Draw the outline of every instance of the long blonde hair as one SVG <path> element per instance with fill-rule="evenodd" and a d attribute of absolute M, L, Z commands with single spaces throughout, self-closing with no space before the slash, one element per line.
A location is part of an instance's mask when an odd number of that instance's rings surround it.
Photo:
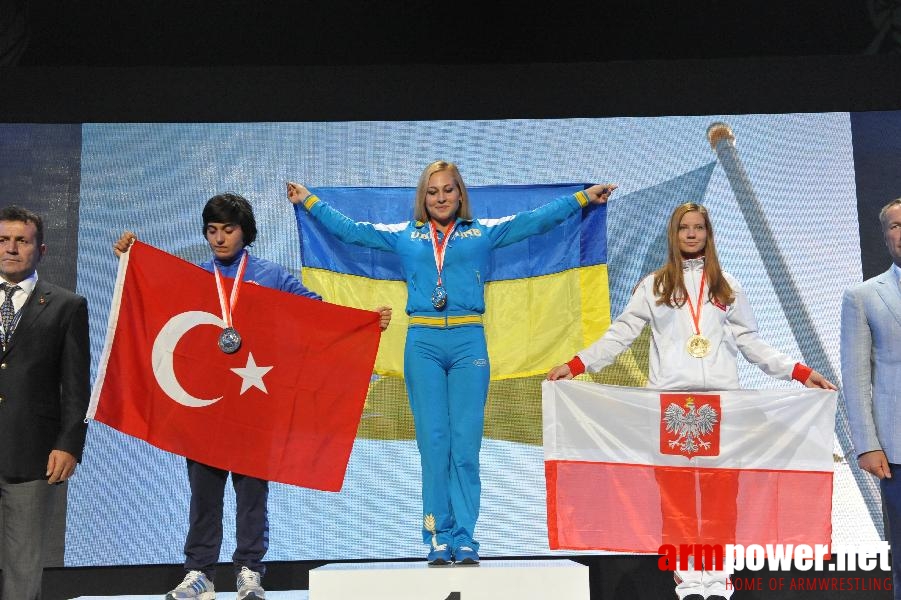
<path fill-rule="evenodd" d="M 426 194 L 431 176 L 437 172 L 448 171 L 451 175 L 460 191 L 460 203 L 456 216 L 465 220 L 472 220 L 468 192 L 457 167 L 454 163 L 439 160 L 431 163 L 425 168 L 420 176 L 415 195 L 413 207 L 413 219 L 420 222 L 428 222 L 429 216 L 426 207 Z"/>
<path fill-rule="evenodd" d="M 679 229 L 683 216 L 690 212 L 698 212 L 703 216 L 707 234 L 704 252 L 705 261 L 704 266 L 709 301 L 725 305 L 731 304 L 735 298 L 733 290 L 723 275 L 716 250 L 713 227 L 707 209 L 702 205 L 689 201 L 677 207 L 670 217 L 667 234 L 668 242 L 668 258 L 666 263 L 654 272 L 653 285 L 658 305 L 664 304 L 669 306 L 680 307 L 686 303 L 687 294 L 683 274 L 683 257 L 679 247 Z"/>

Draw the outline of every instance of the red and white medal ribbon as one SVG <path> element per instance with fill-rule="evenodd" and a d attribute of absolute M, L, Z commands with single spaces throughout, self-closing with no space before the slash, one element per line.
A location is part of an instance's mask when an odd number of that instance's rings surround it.
<path fill-rule="evenodd" d="M 710 340 L 701 334 L 699 325 L 703 300 L 703 294 L 706 276 L 706 271 L 702 271 L 700 286 L 697 302 L 697 308 L 696 312 L 686 289 L 686 300 L 693 323 L 695 334 L 688 339 L 686 346 L 688 353 L 695 358 L 702 358 L 708 354 L 710 350 Z"/>
<path fill-rule="evenodd" d="M 456 225 L 456 222 L 451 225 L 445 233 L 443 240 L 439 241 L 437 236 L 438 232 L 437 226 L 435 226 L 434 221 L 430 221 L 429 225 L 430 231 L 430 235 L 437 272 L 437 286 L 442 287 L 442 278 L 443 266 L 445 255 L 445 251 L 447 244 L 453 233 Z"/>
<path fill-rule="evenodd" d="M 216 265 L 214 259 L 213 264 L 213 268 L 223 321 L 225 324 L 226 328 L 233 328 L 233 318 L 232 313 L 237 303 L 243 278 L 247 263 L 248 253 L 244 249 L 228 299 L 226 301 L 223 278 Z"/>

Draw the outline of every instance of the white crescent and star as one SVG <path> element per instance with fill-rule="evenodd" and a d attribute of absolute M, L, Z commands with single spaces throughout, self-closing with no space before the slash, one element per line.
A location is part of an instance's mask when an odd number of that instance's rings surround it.
<path fill-rule="evenodd" d="M 187 311 L 174 316 L 162 327 L 154 342 L 151 356 L 153 373 L 161 389 L 176 402 L 188 407 L 201 407 L 208 406 L 222 399 L 224 396 L 207 399 L 197 398 L 186 391 L 176 377 L 174 371 L 174 349 L 182 337 L 193 328 L 202 325 L 211 325 L 224 329 L 226 325 L 222 319 L 211 313 L 203 311 Z M 255 387 L 268 394 L 262 377 L 271 370 L 273 366 L 257 366 L 252 353 L 248 353 L 246 365 L 242 368 L 229 369 L 242 379 L 240 396 L 252 387 Z"/>

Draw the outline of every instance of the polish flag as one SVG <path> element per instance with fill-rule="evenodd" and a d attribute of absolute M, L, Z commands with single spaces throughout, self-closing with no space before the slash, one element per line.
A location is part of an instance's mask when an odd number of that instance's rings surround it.
<path fill-rule="evenodd" d="M 222 469 L 273 481 L 328 491 L 340 491 L 368 389 L 380 336 L 378 313 L 339 306 L 245 282 L 233 313 L 233 322 L 243 341 L 236 352 L 228 354 L 219 349 L 218 339 L 225 327 L 213 273 L 138 241 L 120 260 L 106 339 L 87 417 L 91 418 L 162 449 Z"/>
<path fill-rule="evenodd" d="M 604 385 L 580 381 L 544 381 L 542 387 L 549 546 L 553 549 L 601 550 L 656 553 L 662 544 L 830 544 L 834 426 L 837 392 L 815 389 L 708 391 L 700 392 L 655 390 Z"/>

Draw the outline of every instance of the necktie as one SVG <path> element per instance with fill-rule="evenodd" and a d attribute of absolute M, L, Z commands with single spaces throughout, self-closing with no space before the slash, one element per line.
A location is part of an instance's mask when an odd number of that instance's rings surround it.
<path fill-rule="evenodd" d="M 0 307 L 0 321 L 2 321 L 3 331 L 3 347 L 5 348 L 12 336 L 12 331 L 15 312 L 13 304 L 13 294 L 21 288 L 16 285 L 10 285 L 4 282 L 0 284 L 0 289 L 6 293 L 5 298 Z"/>

